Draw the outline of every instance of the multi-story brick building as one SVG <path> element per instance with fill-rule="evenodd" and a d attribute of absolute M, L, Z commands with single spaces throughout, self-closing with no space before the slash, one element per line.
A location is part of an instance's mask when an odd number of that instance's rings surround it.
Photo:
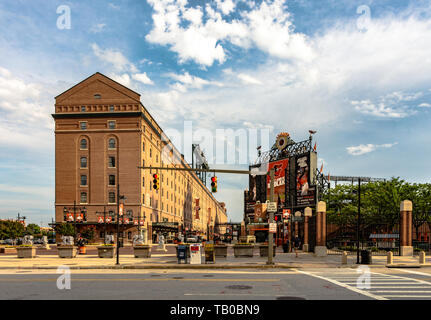
<path fill-rule="evenodd" d="M 120 187 L 120 195 L 124 195 L 124 217 L 129 217 L 129 223 L 121 226 L 123 237 L 130 241 L 137 232 L 137 228 L 132 221 L 140 220 L 150 242 L 159 231 L 172 236 L 185 231 L 207 237 L 215 231 L 214 227 L 217 222 L 223 223 L 227 221 L 226 209 L 214 197 L 194 172 L 180 171 L 159 171 L 160 179 L 160 190 L 153 190 L 152 175 L 156 170 L 141 170 L 139 166 L 190 167 L 175 147 L 169 142 L 162 139 L 163 131 L 141 102 L 140 95 L 100 73 L 96 73 L 56 97 L 54 118 L 55 122 L 55 173 L 56 183 L 55 212 L 56 224 L 61 223 L 73 217 L 79 233 L 89 226 L 96 227 L 95 241 L 101 241 L 104 237 L 105 226 L 107 234 L 115 234 L 115 223 L 99 223 L 101 217 L 117 216 L 117 188 Z M 73 214 L 74 203 L 86 213 L 82 220 L 78 222 Z M 165 145 L 170 152 L 162 160 L 162 150 Z"/>

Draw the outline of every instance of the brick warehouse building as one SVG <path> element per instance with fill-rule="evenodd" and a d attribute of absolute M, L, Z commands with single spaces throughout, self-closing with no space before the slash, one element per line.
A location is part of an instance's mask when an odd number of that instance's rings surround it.
<path fill-rule="evenodd" d="M 215 232 L 222 234 L 223 230 L 217 230 L 216 224 L 227 222 L 227 214 L 223 203 L 219 203 L 194 172 L 178 171 L 168 171 L 158 172 L 160 176 L 160 190 L 153 190 L 152 175 L 156 171 L 142 170 L 137 166 L 174 166 L 173 159 L 179 160 L 175 166 L 190 168 L 176 148 L 169 142 L 162 142 L 162 130 L 140 101 L 140 95 L 98 72 L 55 97 L 55 112 L 52 116 L 55 120 L 55 224 L 71 221 L 76 225 L 78 232 L 82 232 L 90 226 L 95 228 L 95 242 L 103 241 L 105 228 L 107 234 L 116 234 L 117 186 L 120 185 L 120 195 L 124 195 L 124 215 L 120 225 L 125 242 L 130 241 L 138 231 L 136 223 L 141 223 L 141 227 L 147 235 L 149 241 L 155 240 L 155 234 L 161 232 L 169 237 L 187 232 L 208 238 Z M 161 150 L 167 143 L 170 150 L 168 163 L 162 163 Z M 111 216 L 111 223 L 102 222 L 104 218 L 108 221 Z"/>

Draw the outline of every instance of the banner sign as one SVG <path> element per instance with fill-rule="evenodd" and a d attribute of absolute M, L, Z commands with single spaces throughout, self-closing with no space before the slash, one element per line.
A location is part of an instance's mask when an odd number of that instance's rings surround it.
<path fill-rule="evenodd" d="M 274 176 L 274 194 L 276 200 L 277 196 L 284 205 L 285 200 L 285 183 L 288 182 L 288 176 L 285 180 L 285 169 L 289 169 L 289 159 L 284 159 L 278 161 L 270 162 L 268 168 L 268 174 L 266 178 L 267 186 L 267 199 L 271 198 L 270 197 L 270 171 L 273 167 L 275 171 Z"/>
<path fill-rule="evenodd" d="M 119 207 L 119 215 L 122 216 L 123 216 L 124 209 L 124 205 L 122 204 L 120 204 Z"/>
<path fill-rule="evenodd" d="M 315 203 L 315 186 L 310 185 L 311 182 L 310 175 L 315 173 L 310 172 L 310 152 L 296 157 L 295 167 L 296 175 L 296 206 L 313 206 Z"/>
<path fill-rule="evenodd" d="M 99 216 L 98 219 L 98 223 L 104 223 L 104 217 L 103 216 Z"/>
<path fill-rule="evenodd" d="M 112 218 L 111 217 L 107 217 L 106 219 L 106 223 L 111 223 L 112 222 Z"/>

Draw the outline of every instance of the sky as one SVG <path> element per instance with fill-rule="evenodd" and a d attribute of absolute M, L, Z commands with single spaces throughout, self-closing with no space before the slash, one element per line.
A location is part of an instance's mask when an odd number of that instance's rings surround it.
<path fill-rule="evenodd" d="M 218 129 L 247 130 L 268 130 L 271 146 L 279 132 L 289 132 L 294 141 L 307 140 L 309 129 L 316 130 L 315 138 L 319 160 L 325 174 L 377 177 L 381 178 L 400 177 L 410 182 L 430 182 L 429 160 L 431 156 L 430 138 L 431 100 L 431 1 L 369 0 L 217 0 L 211 1 L 189 0 L 95 0 L 91 1 L 17 0 L 1 0 L 0 9 L 0 218 L 15 218 L 18 212 L 30 222 L 46 225 L 54 216 L 55 163 L 54 154 L 54 97 L 94 73 L 99 71 L 141 94 L 141 101 L 164 130 L 174 129 L 181 131 L 187 121 L 192 123 L 194 130 L 207 130 L 215 135 Z M 249 182 L 247 176 L 218 175 L 217 199 L 226 202 L 229 220 L 241 222 L 243 214 L 243 192 Z M 246 163 L 209 163 L 213 167 L 247 168 Z M 256 151 L 249 146 L 251 156 Z"/>

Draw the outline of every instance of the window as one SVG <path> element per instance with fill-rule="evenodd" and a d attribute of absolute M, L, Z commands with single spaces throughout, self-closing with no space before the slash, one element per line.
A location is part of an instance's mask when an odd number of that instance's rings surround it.
<path fill-rule="evenodd" d="M 126 212 L 126 216 L 130 218 L 133 217 L 133 211 L 131 210 L 127 210 Z"/>
<path fill-rule="evenodd" d="M 87 175 L 81 175 L 81 186 L 87 186 Z"/>
<path fill-rule="evenodd" d="M 145 206 L 145 194 L 143 194 L 142 197 L 142 202 Z"/>
<path fill-rule="evenodd" d="M 128 234 L 128 239 L 130 240 L 132 236 L 132 232 L 129 231 Z"/>
<path fill-rule="evenodd" d="M 145 150 L 145 143 L 143 143 L 142 148 L 144 152 Z"/>
<path fill-rule="evenodd" d="M 115 203 L 115 192 L 109 192 L 109 197 L 108 202 L 111 203 Z"/>
<path fill-rule="evenodd" d="M 81 192 L 80 203 L 87 203 L 87 193 L 85 192 Z"/>
<path fill-rule="evenodd" d="M 108 167 L 113 168 L 115 168 L 115 157 L 111 156 L 109 156 L 108 161 Z"/>
<path fill-rule="evenodd" d="M 109 109 L 112 113 L 114 111 L 114 107 L 115 106 L 111 105 L 110 104 Z"/>
<path fill-rule="evenodd" d="M 94 97 L 96 99 L 101 99 L 101 95 L 99 94 L 95 94 Z"/>
<path fill-rule="evenodd" d="M 81 139 L 80 144 L 80 149 L 87 149 L 88 147 L 87 140 L 85 139 Z"/>
<path fill-rule="evenodd" d="M 108 121 L 108 128 L 111 129 L 115 129 L 116 125 L 116 122 L 114 121 Z"/>
<path fill-rule="evenodd" d="M 86 107 L 85 106 L 81 106 L 81 112 L 85 112 L 86 111 Z"/>
<path fill-rule="evenodd" d="M 151 159 L 152 156 L 152 149 L 150 147 L 150 152 L 149 155 Z"/>
<path fill-rule="evenodd" d="M 158 162 L 158 155 L 156 155 L 156 162 Z"/>
<path fill-rule="evenodd" d="M 116 142 L 114 138 L 110 138 L 108 142 L 108 148 L 113 149 L 117 148 L 116 147 Z"/>
<path fill-rule="evenodd" d="M 80 160 L 80 164 L 81 168 L 87 168 L 87 157 L 81 157 Z"/>
<path fill-rule="evenodd" d="M 111 186 L 115 186 L 115 175 L 109 175 L 109 185 Z"/>
<path fill-rule="evenodd" d="M 81 122 L 80 121 L 80 126 L 81 130 L 86 130 L 87 128 L 87 122 L 85 121 Z"/>
<path fill-rule="evenodd" d="M 142 180 L 142 186 L 145 187 L 145 177 L 143 177 Z"/>

